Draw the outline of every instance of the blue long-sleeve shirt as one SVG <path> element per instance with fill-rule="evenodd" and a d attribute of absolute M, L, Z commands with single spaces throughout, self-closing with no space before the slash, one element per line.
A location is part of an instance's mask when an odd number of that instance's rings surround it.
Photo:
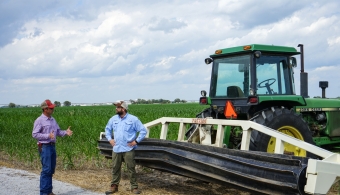
<path fill-rule="evenodd" d="M 143 124 L 141 122 L 137 117 L 127 113 L 126 114 L 122 119 L 119 115 L 116 115 L 110 118 L 105 128 L 105 134 L 108 141 L 112 140 L 112 135 L 114 135 L 115 146 L 113 147 L 113 151 L 117 153 L 126 152 L 131 150 L 137 147 L 137 146 L 132 147 L 128 146 L 128 143 L 134 141 L 135 139 L 138 143 L 143 140 L 147 133 L 147 131 Z M 139 133 L 137 138 L 137 135 L 138 131 Z"/>

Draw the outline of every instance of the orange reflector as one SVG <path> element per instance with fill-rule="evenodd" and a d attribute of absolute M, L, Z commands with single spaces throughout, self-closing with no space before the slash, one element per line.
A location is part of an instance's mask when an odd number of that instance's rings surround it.
<path fill-rule="evenodd" d="M 237 117 L 237 115 L 233 106 L 231 102 L 229 101 L 227 101 L 225 106 L 224 113 L 225 117 L 227 118 L 236 119 Z"/>
<path fill-rule="evenodd" d="M 216 49 L 215 54 L 221 54 L 222 52 L 222 50 L 217 50 Z"/>
<path fill-rule="evenodd" d="M 249 45 L 245 46 L 242 48 L 245 50 L 247 50 L 251 49 L 251 46 Z"/>

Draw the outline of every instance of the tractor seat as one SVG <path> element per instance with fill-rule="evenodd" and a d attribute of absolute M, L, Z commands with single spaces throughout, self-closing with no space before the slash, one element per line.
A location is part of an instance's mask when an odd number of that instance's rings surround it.
<path fill-rule="evenodd" d="M 227 89 L 227 97 L 235 98 L 238 97 L 244 97 L 244 94 L 240 87 L 236 86 L 228 86 Z"/>

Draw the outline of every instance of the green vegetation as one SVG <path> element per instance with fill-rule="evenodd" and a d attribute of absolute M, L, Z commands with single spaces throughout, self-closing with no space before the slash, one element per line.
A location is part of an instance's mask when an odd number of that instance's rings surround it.
<path fill-rule="evenodd" d="M 56 107 L 53 116 L 57 121 L 62 130 L 70 126 L 74 133 L 72 137 L 57 138 L 57 149 L 59 165 L 61 160 L 64 169 L 87 167 L 103 167 L 108 161 L 104 160 L 97 147 L 97 142 L 100 132 L 103 132 L 108 121 L 115 113 L 115 106 L 97 106 L 85 107 L 76 106 L 72 107 Z M 36 141 L 32 136 L 33 124 L 36 118 L 42 114 L 41 108 L 19 108 L 15 109 L 3 108 L 0 111 L 0 152 L 5 153 L 10 156 L 13 160 L 18 160 L 25 163 L 28 166 L 35 167 L 39 167 L 40 163 L 37 150 Z M 139 118 L 143 124 L 162 117 L 184 117 L 193 118 L 206 107 L 196 104 L 162 104 L 140 105 L 129 105 L 129 112 Z M 168 135 L 168 139 L 177 140 L 178 127 L 174 124 L 170 124 Z M 161 126 L 150 129 L 150 138 L 159 138 Z"/>

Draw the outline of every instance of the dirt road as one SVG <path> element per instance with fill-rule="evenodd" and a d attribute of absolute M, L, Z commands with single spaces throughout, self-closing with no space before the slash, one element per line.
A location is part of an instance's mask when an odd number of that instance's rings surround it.
<path fill-rule="evenodd" d="M 137 166 L 137 171 L 139 187 L 142 191 L 142 194 L 149 195 L 193 195 L 191 194 L 200 195 L 250 195 L 253 194 L 242 189 L 238 189 L 228 186 L 204 182 L 194 179 L 175 175 L 139 166 Z M 98 194 L 103 194 L 108 189 L 111 176 L 111 170 L 107 168 L 103 169 L 92 170 L 94 169 L 79 170 L 69 170 L 65 171 L 60 169 L 57 170 L 53 178 L 55 192 L 62 195 L 71 194 L 63 192 L 64 189 L 60 189 L 58 182 L 61 182 L 76 188 L 73 194 L 83 194 L 90 193 L 87 195 Z M 4 167 L 18 169 L 28 171 L 27 175 L 33 173 L 39 175 L 41 170 L 32 170 L 16 164 L 12 162 L 4 161 L 0 159 L 0 167 Z M 117 195 L 131 194 L 129 190 L 130 186 L 128 178 L 123 169 L 122 179 L 119 186 L 119 191 Z M 338 195 L 339 184 L 333 186 L 331 190 L 327 195 Z M 38 185 L 33 183 L 33 193 L 38 192 Z M 17 174 L 18 178 L 12 180 L 20 182 L 23 175 Z M 24 194 L 33 194 L 23 187 L 19 184 L 25 192 Z M 0 188 L 0 194 L 2 194 L 2 188 Z M 5 186 L 1 182 L 1 186 Z M 6 189 L 11 187 L 6 186 Z"/>

